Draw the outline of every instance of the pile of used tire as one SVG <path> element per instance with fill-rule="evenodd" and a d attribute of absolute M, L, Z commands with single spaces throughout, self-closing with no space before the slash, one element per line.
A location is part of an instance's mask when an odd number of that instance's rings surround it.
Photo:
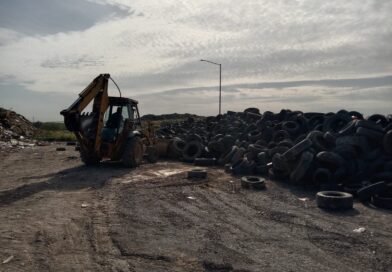
<path fill-rule="evenodd" d="M 324 113 L 281 110 L 278 114 L 267 111 L 261 114 L 257 108 L 249 108 L 242 112 L 228 112 L 223 115 L 197 120 L 189 118 L 185 121 L 163 126 L 156 132 L 159 137 L 171 139 L 168 149 L 168 158 L 179 159 L 188 162 L 211 164 L 216 163 L 225 167 L 227 171 L 237 175 L 248 175 L 253 174 L 268 175 L 273 179 L 285 181 L 297 185 L 313 185 L 322 189 L 335 190 L 341 190 L 354 193 L 361 188 L 380 181 L 392 182 L 392 115 L 385 116 L 377 114 L 364 118 L 362 114 L 352 111 L 341 110 L 336 113 Z M 391 190 L 391 186 L 386 189 Z"/>

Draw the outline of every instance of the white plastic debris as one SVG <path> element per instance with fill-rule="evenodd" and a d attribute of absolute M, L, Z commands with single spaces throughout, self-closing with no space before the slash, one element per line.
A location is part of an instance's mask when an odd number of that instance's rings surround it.
<path fill-rule="evenodd" d="M 302 201 L 306 202 L 304 201 L 309 201 L 309 198 L 305 197 L 303 198 L 298 198 L 298 200 Z"/>
<path fill-rule="evenodd" d="M 193 200 L 197 199 L 196 198 L 192 196 L 188 196 L 187 198 Z"/>
<path fill-rule="evenodd" d="M 229 188 L 231 192 L 232 193 L 236 193 L 236 189 L 237 190 L 235 181 L 231 180 L 229 182 Z"/>
<path fill-rule="evenodd" d="M 359 227 L 361 228 L 354 229 L 353 232 L 358 233 L 362 233 L 366 231 L 367 230 L 363 227 Z"/>
<path fill-rule="evenodd" d="M 14 257 L 12 254 L 11 256 L 4 260 L 2 263 L 5 264 L 9 263 Z"/>
<path fill-rule="evenodd" d="M 81 206 L 83 208 L 85 208 L 89 206 L 87 203 L 82 203 Z"/>

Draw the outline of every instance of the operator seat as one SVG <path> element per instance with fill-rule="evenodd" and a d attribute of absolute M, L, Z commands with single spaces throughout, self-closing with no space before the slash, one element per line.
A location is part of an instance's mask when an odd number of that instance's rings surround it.
<path fill-rule="evenodd" d="M 119 132 L 122 127 L 123 122 L 122 109 L 121 107 L 118 107 L 116 112 L 112 114 L 111 115 L 102 130 L 101 136 L 102 140 L 110 142 L 114 142 Z"/>

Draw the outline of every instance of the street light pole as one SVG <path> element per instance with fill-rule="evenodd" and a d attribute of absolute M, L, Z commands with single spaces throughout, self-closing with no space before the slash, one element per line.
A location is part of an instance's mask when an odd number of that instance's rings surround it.
<path fill-rule="evenodd" d="M 200 61 L 206 62 L 216 65 L 220 66 L 219 67 L 219 115 L 221 115 L 221 87 L 222 75 L 221 70 L 222 72 L 222 65 L 218 63 L 213 62 L 208 60 L 201 59 Z"/>

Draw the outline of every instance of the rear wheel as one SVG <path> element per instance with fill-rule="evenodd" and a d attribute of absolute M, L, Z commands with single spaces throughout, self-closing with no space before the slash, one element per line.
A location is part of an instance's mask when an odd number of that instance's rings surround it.
<path fill-rule="evenodd" d="M 142 161 L 143 157 L 143 145 L 139 137 L 135 137 L 127 140 L 126 144 L 125 144 L 121 160 L 122 160 L 122 164 L 126 167 L 134 168 L 140 165 Z"/>

